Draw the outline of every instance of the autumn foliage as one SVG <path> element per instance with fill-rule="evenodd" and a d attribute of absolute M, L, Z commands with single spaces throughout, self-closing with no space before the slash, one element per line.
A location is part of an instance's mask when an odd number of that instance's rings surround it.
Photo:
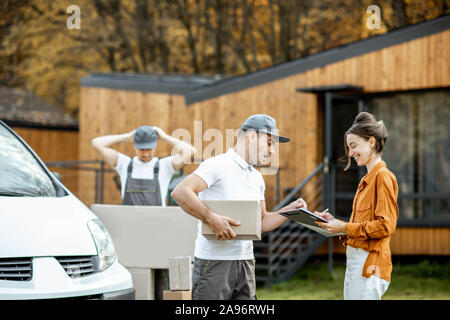
<path fill-rule="evenodd" d="M 3 0 L 0 5 L 0 86 L 21 87 L 29 89 L 76 116 L 79 103 L 79 80 L 89 72 L 170 73 L 197 74 L 218 74 L 229 76 L 244 74 L 352 42 L 407 25 L 431 19 L 449 13 L 449 0 L 385 0 L 381 1 L 365 0 L 244 0 L 240 1 L 212 0 L 66 0 L 62 1 L 40 0 Z M 369 29 L 366 25 L 368 5 L 378 5 L 381 10 L 381 29 Z M 67 29 L 66 22 L 71 14 L 66 11 L 71 4 L 80 7 L 80 29 Z"/>

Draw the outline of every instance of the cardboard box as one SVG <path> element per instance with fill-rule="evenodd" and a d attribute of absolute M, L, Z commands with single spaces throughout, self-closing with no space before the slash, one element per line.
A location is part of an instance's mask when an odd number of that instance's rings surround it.
<path fill-rule="evenodd" d="M 176 256 L 189 256 L 193 257 L 196 237 L 198 220 L 185 212 L 179 207 L 137 206 L 92 204 L 91 209 L 103 223 L 111 235 L 120 263 L 128 268 L 168 269 L 169 258 Z"/>
<path fill-rule="evenodd" d="M 236 234 L 235 240 L 261 240 L 261 210 L 260 201 L 254 200 L 210 200 L 206 200 L 202 202 L 214 212 L 221 215 L 229 217 L 240 222 L 240 226 L 230 226 Z M 208 224 L 202 222 L 202 235 L 211 240 L 216 240 L 216 236 Z"/>
<path fill-rule="evenodd" d="M 163 300 L 192 300 L 192 297 L 191 290 L 178 291 L 174 291 L 164 290 L 163 293 Z"/>
<path fill-rule="evenodd" d="M 192 261 L 190 256 L 186 256 L 184 257 L 173 257 L 169 258 L 169 287 L 171 291 L 180 290 L 192 290 L 192 266 L 191 261 Z"/>

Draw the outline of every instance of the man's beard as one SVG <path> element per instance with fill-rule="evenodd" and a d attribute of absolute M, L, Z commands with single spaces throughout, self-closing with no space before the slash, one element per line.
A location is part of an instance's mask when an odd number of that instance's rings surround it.
<path fill-rule="evenodd" d="M 272 160 L 270 155 L 266 154 L 266 156 L 261 160 L 262 159 L 258 159 L 258 162 L 256 166 L 261 167 L 270 167 L 271 165 Z"/>

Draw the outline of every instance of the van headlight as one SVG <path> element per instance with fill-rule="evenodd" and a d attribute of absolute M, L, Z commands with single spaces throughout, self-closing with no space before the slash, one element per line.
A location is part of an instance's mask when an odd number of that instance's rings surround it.
<path fill-rule="evenodd" d="M 88 220 L 88 227 L 94 240 L 99 258 L 99 271 L 102 272 L 113 264 L 116 259 L 116 254 L 114 246 L 111 238 L 108 232 L 102 223 L 99 219 Z"/>

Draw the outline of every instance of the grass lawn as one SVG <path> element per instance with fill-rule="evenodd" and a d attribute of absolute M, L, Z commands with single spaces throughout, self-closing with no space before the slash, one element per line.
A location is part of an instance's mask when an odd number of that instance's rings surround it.
<path fill-rule="evenodd" d="M 335 262 L 333 270 L 333 276 L 328 274 L 326 261 L 319 263 L 311 263 L 306 265 L 292 278 L 288 281 L 280 283 L 274 284 L 269 288 L 257 287 L 257 296 L 259 300 L 343 300 L 343 288 L 345 268 L 345 262 Z M 394 264 L 390 285 L 382 300 L 420 300 L 429 299 L 450 300 L 450 263 L 443 263 L 431 262 L 425 260 L 415 264 Z"/>

